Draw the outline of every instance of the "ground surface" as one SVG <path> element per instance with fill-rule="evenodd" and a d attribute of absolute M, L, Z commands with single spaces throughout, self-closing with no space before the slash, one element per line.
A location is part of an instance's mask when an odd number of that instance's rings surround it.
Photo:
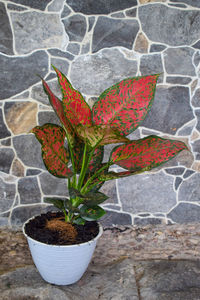
<path fill-rule="evenodd" d="M 143 228 L 130 226 L 124 227 L 107 228 L 99 241 L 94 257 L 87 271 L 79 282 L 73 285 L 63 287 L 51 285 L 43 281 L 34 266 L 25 240 L 21 233 L 18 229 L 12 229 L 4 228 L 0 230 L 0 288 L 2 300 L 52 300 L 57 299 L 62 300 L 97 300 L 95 299 L 105 300 L 186 300 L 190 299 L 195 300 L 200 300 L 200 224 L 188 224 L 190 225 L 148 226 Z"/>

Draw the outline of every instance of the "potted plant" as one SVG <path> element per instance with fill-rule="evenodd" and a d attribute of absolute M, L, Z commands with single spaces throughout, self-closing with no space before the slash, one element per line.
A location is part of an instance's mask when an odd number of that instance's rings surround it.
<path fill-rule="evenodd" d="M 146 116 L 152 104 L 159 74 L 125 79 L 105 90 L 98 99 L 91 110 L 79 91 L 75 90 L 67 78 L 54 66 L 63 96 L 62 102 L 53 94 L 46 82 L 42 79 L 43 87 L 55 112 L 60 120 L 61 126 L 49 123 L 42 126 L 36 126 L 32 131 L 42 146 L 42 157 L 47 170 L 56 177 L 67 178 L 69 197 L 49 199 L 45 199 L 62 211 L 60 212 L 49 212 L 28 220 L 24 225 L 23 230 L 29 244 L 34 261 L 42 277 L 48 282 L 56 284 L 70 284 L 78 281 L 86 269 L 92 256 L 97 240 L 102 233 L 102 228 L 96 221 L 107 212 L 100 206 L 108 197 L 99 191 L 105 181 L 141 173 L 149 170 L 171 159 L 181 151 L 188 148 L 184 143 L 176 140 L 164 139 L 153 135 L 137 140 L 130 140 L 127 136 L 137 128 Z M 111 150 L 109 162 L 103 162 L 104 144 L 118 144 Z M 117 173 L 109 169 L 114 163 L 124 169 Z"/>

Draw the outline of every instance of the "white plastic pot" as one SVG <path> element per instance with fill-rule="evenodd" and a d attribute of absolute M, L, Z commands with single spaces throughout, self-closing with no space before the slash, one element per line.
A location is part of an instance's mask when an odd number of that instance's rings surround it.
<path fill-rule="evenodd" d="M 40 274 L 44 280 L 50 283 L 58 285 L 67 285 L 72 284 L 78 281 L 82 276 L 86 270 L 89 264 L 96 246 L 96 242 L 103 233 L 103 228 L 99 223 L 99 232 L 97 236 L 93 239 L 87 242 L 81 244 L 71 245 L 49 245 L 35 240 L 28 236 L 25 232 L 25 225 L 31 220 L 29 219 L 24 223 L 23 228 L 23 233 L 27 239 L 33 260 Z"/>

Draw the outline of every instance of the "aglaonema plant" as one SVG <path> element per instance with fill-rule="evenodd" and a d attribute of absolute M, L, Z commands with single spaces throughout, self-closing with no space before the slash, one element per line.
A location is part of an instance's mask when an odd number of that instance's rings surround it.
<path fill-rule="evenodd" d="M 125 79 L 105 90 L 99 97 L 91 109 L 80 92 L 74 89 L 68 79 L 54 66 L 63 97 L 62 101 L 57 98 L 52 92 L 46 82 L 42 80 L 44 91 L 48 95 L 50 103 L 61 122 L 61 126 L 49 123 L 33 128 L 32 131 L 42 146 L 42 158 L 47 169 L 52 175 L 62 178 L 67 178 L 69 196 L 63 199 L 59 198 L 48 198 L 44 201 L 52 203 L 64 213 L 66 222 L 78 224 L 84 224 L 86 220 L 89 221 L 97 220 L 105 214 L 104 209 L 100 206 L 108 197 L 99 190 L 106 181 L 132 175 L 138 174 L 155 168 L 171 159 L 181 151 L 188 148 L 183 142 L 175 140 L 166 139 L 153 135 L 137 140 L 130 140 L 127 136 L 137 129 L 146 116 L 151 107 L 153 102 L 158 74 Z M 104 146 L 108 144 L 117 144 L 112 150 L 108 161 L 103 163 Z M 123 168 L 120 172 L 116 172 L 110 171 L 110 167 L 115 164 Z"/>

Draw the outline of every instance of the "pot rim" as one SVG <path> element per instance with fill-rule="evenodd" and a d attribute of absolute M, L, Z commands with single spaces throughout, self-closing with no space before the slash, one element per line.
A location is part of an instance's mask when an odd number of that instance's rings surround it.
<path fill-rule="evenodd" d="M 100 237 L 103 233 L 103 229 L 102 225 L 98 222 L 97 223 L 99 228 L 99 232 L 97 236 L 90 240 L 86 242 L 78 244 L 66 245 L 59 245 L 47 244 L 43 242 L 38 241 L 30 237 L 25 231 L 25 227 L 27 223 L 36 217 L 41 215 L 36 215 L 30 218 L 26 221 L 24 223 L 22 227 L 22 231 L 25 237 L 33 242 L 43 245 L 48 246 L 46 247 L 67 248 L 78 247 L 83 246 L 87 244 L 91 244 L 100 238 Z"/>

